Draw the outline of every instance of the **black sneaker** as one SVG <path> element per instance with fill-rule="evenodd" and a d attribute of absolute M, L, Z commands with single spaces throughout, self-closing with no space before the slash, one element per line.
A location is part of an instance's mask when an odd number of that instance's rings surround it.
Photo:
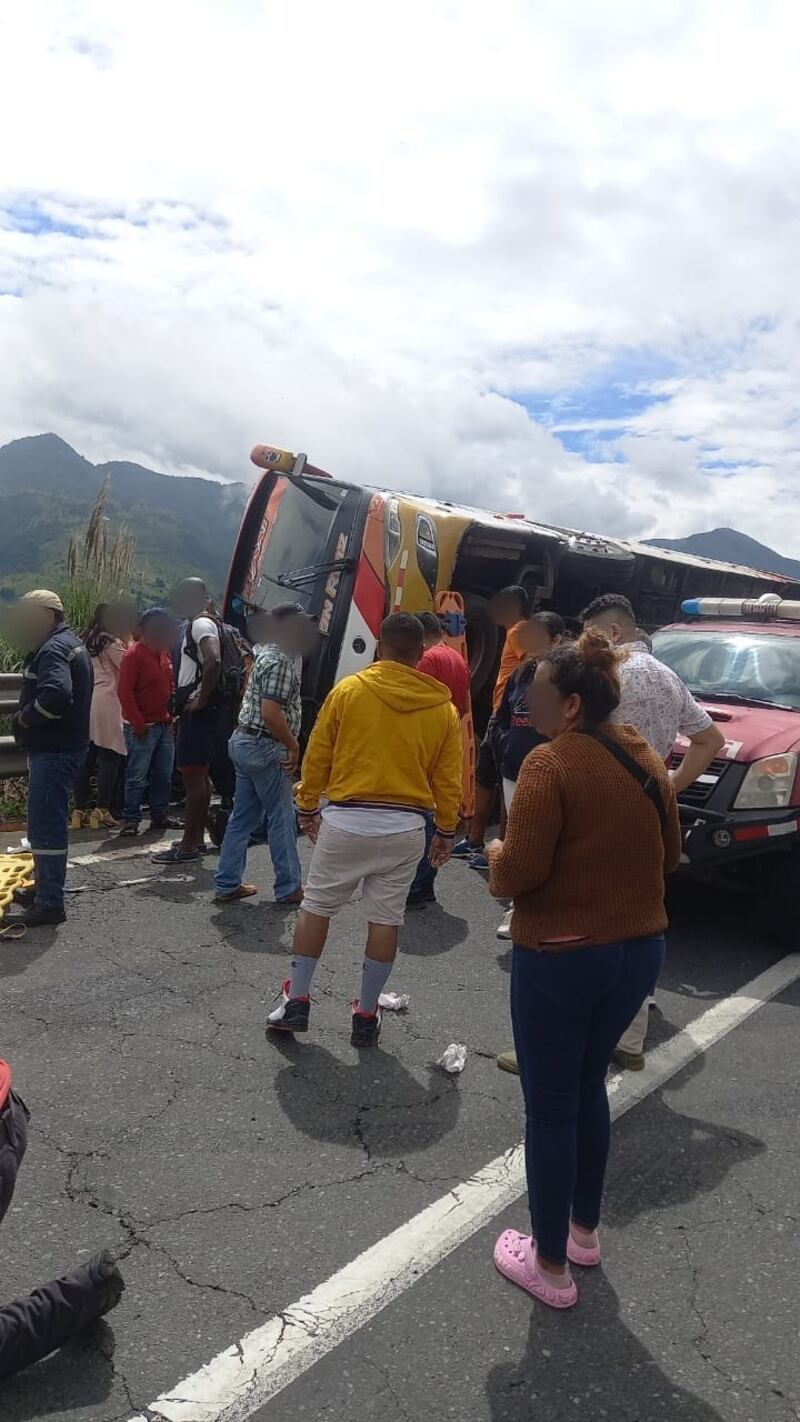
<path fill-rule="evenodd" d="M 206 826 L 213 845 L 217 848 L 221 847 L 231 812 L 221 807 L 212 807 L 209 811 L 206 822 Z"/>
<path fill-rule="evenodd" d="M 422 908 L 427 904 L 437 902 L 435 894 L 434 888 L 431 886 L 417 892 L 409 894 L 406 901 L 406 909 L 417 909 Z"/>
<path fill-rule="evenodd" d="M 379 1006 L 373 1014 L 368 1015 L 360 1013 L 358 1001 L 352 1003 L 352 1017 L 351 1046 L 361 1049 L 368 1048 L 377 1044 L 381 1029 L 382 1013 Z"/>
<path fill-rule="evenodd" d="M 89 1260 L 87 1267 L 93 1282 L 100 1293 L 105 1295 L 98 1311 L 98 1316 L 105 1315 L 116 1307 L 126 1286 L 112 1253 L 108 1250 L 103 1250 Z"/>
<path fill-rule="evenodd" d="M 66 919 L 66 913 L 64 908 L 55 908 L 39 907 L 34 904 L 23 908 L 19 912 L 13 915 L 8 915 L 6 920 L 9 925 L 16 924 L 21 924 L 28 928 L 62 924 Z"/>
<path fill-rule="evenodd" d="M 484 847 L 483 841 L 479 844 L 472 844 L 468 837 L 463 837 L 461 840 L 457 841 L 452 850 L 451 857 L 458 859 L 470 859 L 474 854 L 482 851 Z"/>
<path fill-rule="evenodd" d="M 308 1030 L 310 1011 L 310 1000 L 309 996 L 294 998 L 289 997 L 290 980 L 285 980 L 282 986 L 280 1006 L 267 1015 L 266 1032 L 277 1031 L 291 1033 L 302 1033 Z"/>

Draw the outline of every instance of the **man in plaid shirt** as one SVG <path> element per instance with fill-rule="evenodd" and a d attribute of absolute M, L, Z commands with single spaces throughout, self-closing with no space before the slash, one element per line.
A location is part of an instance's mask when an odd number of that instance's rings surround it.
<path fill-rule="evenodd" d="M 238 724 L 228 746 L 236 774 L 234 805 L 221 848 L 215 880 L 215 903 L 231 903 L 255 895 L 257 887 L 242 882 L 250 837 L 266 823 L 268 843 L 275 873 L 275 899 L 278 904 L 292 906 L 302 902 L 302 893 L 291 780 L 298 764 L 300 751 L 301 695 L 296 660 L 310 651 L 315 633 L 312 620 L 297 603 L 284 603 L 269 611 L 271 641 L 257 653 L 243 697 Z"/>

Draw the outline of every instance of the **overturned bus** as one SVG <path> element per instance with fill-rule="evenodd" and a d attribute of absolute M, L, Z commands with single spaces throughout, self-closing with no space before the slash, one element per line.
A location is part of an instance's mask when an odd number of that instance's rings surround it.
<path fill-rule="evenodd" d="M 381 620 L 392 610 L 432 610 L 443 592 L 457 592 L 463 597 L 473 700 L 479 706 L 489 689 L 499 653 L 499 632 L 488 613 L 488 600 L 499 588 L 512 583 L 524 585 L 534 606 L 553 609 L 570 619 L 598 593 L 622 590 L 630 598 L 642 626 L 650 631 L 675 619 L 685 597 L 757 598 L 765 593 L 798 596 L 800 585 L 777 575 L 534 522 L 519 514 L 500 514 L 340 480 L 309 464 L 304 456 L 257 445 L 250 457 L 262 471 L 247 504 L 231 563 L 225 602 L 225 618 L 241 624 L 252 607 L 269 607 L 288 598 L 299 601 L 317 620 L 320 634 L 317 649 L 304 668 L 303 695 L 307 728 L 326 694 L 338 680 L 369 665 L 374 658 Z"/>

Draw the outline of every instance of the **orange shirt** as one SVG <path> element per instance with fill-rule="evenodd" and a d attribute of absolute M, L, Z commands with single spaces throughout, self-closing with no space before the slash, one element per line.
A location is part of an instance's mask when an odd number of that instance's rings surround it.
<path fill-rule="evenodd" d="M 493 711 L 497 711 L 502 701 L 504 691 L 507 683 L 513 673 L 525 658 L 526 653 L 520 646 L 516 635 L 523 624 L 522 620 L 507 630 L 500 662 L 498 675 L 494 690 L 492 703 Z"/>

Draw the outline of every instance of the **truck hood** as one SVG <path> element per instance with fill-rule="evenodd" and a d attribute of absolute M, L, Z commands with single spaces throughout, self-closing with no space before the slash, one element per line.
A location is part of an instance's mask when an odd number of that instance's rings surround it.
<path fill-rule="evenodd" d="M 767 756 L 800 749 L 800 712 L 784 711 L 776 708 L 739 706 L 702 699 L 701 703 L 724 735 L 726 744 L 722 755 L 733 761 L 748 763 Z M 680 736 L 678 746 L 684 750 L 689 742 Z"/>

